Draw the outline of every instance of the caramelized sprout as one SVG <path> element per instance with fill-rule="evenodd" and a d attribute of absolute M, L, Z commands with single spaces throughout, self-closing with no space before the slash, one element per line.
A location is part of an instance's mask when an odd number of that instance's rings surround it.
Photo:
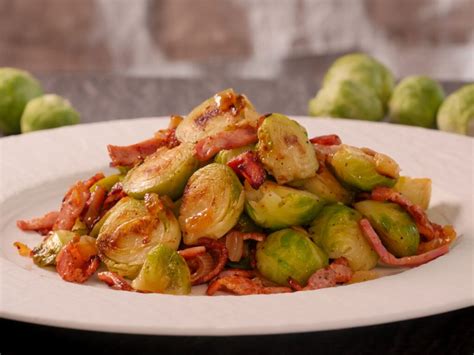
<path fill-rule="evenodd" d="M 32 250 L 33 260 L 35 264 L 42 267 L 56 264 L 56 258 L 62 248 L 78 234 L 70 231 L 64 230 L 57 230 L 52 232 L 43 240 L 41 244 L 36 247 Z"/>

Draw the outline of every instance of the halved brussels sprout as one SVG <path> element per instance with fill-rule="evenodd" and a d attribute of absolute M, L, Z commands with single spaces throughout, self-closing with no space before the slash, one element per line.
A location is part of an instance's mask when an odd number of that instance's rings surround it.
<path fill-rule="evenodd" d="M 71 230 L 73 232 L 79 235 L 84 235 L 88 234 L 88 228 L 84 222 L 79 218 L 77 218 Z"/>
<path fill-rule="evenodd" d="M 288 278 L 291 277 L 302 285 L 306 284 L 309 278 L 315 271 L 328 265 L 328 257 L 325 252 L 312 242 L 310 238 L 304 233 L 290 229 L 284 229 L 273 233 L 268 236 L 265 241 L 257 244 L 256 258 L 258 271 L 266 278 L 280 285 L 288 286 Z"/>
<path fill-rule="evenodd" d="M 330 164 L 339 180 L 348 185 L 364 191 L 369 191 L 378 186 L 393 187 L 397 180 L 383 175 L 378 172 L 375 162 L 373 157 L 367 154 L 360 149 L 342 144 L 330 160 Z"/>
<path fill-rule="evenodd" d="M 333 204 L 325 207 L 312 223 L 309 230 L 312 238 L 328 255 L 332 259 L 343 257 L 347 259 L 352 270 L 356 271 L 363 270 L 369 270 L 376 266 L 378 260 L 378 256 L 367 241 L 361 231 L 358 223 L 362 219 L 362 215 L 352 208 L 339 204 Z"/>
<path fill-rule="evenodd" d="M 180 210 L 179 220 L 183 233 L 183 239 L 185 244 L 195 244 L 199 238 L 204 237 L 218 239 L 227 233 L 237 222 L 244 207 L 244 194 L 242 186 L 239 180 L 231 168 L 223 164 L 212 163 L 200 169 L 193 174 L 189 180 L 184 193 Z"/>
<path fill-rule="evenodd" d="M 126 193 L 132 197 L 142 199 L 147 192 L 153 192 L 162 195 L 167 195 L 173 199 L 175 199 L 181 196 L 188 179 L 198 167 L 198 161 L 194 156 L 194 146 L 191 144 L 183 144 L 171 149 L 164 147 L 160 148 L 154 153 L 146 158 L 144 162 L 128 172 L 123 181 L 123 188 Z"/>
<path fill-rule="evenodd" d="M 309 141 L 305 128 L 300 125 L 295 121 L 281 114 L 274 113 L 264 119 L 258 130 L 258 139 L 257 150 L 260 160 L 268 172 L 275 177 L 276 181 L 280 184 L 284 184 L 297 179 L 304 179 L 314 176 L 319 166 L 313 146 Z"/>
<path fill-rule="evenodd" d="M 242 153 L 249 151 L 253 151 L 255 149 L 255 145 L 251 144 L 253 145 L 248 145 L 238 148 L 226 150 L 222 150 L 215 156 L 214 161 L 214 162 L 222 164 L 227 164 L 228 162 Z"/>
<path fill-rule="evenodd" d="M 52 232 L 43 240 L 41 244 L 34 248 L 32 251 L 33 256 L 32 257 L 35 264 L 42 267 L 56 264 L 56 258 L 62 248 L 78 234 L 70 231 L 64 230 L 58 230 Z"/>
<path fill-rule="evenodd" d="M 93 192 L 97 186 L 101 186 L 103 188 L 107 191 L 110 191 L 115 184 L 123 179 L 124 175 L 120 174 L 112 174 L 101 179 L 95 183 L 91 186 L 90 191 Z"/>
<path fill-rule="evenodd" d="M 97 240 L 97 245 L 100 257 L 110 270 L 118 273 L 123 276 L 132 277 L 136 276 L 142 266 L 149 251 L 159 244 L 165 244 L 176 250 L 179 245 L 181 237 L 179 225 L 174 215 L 169 209 L 165 208 L 156 194 L 147 194 L 144 201 L 126 197 L 122 199 L 109 211 L 101 228 Z"/>
<path fill-rule="evenodd" d="M 391 253 L 397 257 L 411 256 L 416 254 L 420 240 L 420 236 L 416 225 L 408 213 L 395 203 L 367 200 L 356 203 L 354 207 L 368 219 L 375 230 L 379 235 L 384 245 Z"/>
<path fill-rule="evenodd" d="M 302 225 L 310 223 L 324 206 L 325 202 L 317 196 L 306 191 L 299 190 L 286 186 L 282 186 L 270 181 L 266 181 L 258 190 L 254 189 L 245 181 L 245 194 L 246 198 L 245 209 L 250 218 L 259 226 L 275 230 L 297 225 Z"/>
<path fill-rule="evenodd" d="M 133 280 L 132 285 L 133 288 L 140 291 L 161 293 L 179 295 L 189 294 L 191 291 L 191 281 L 190 272 L 186 262 L 183 257 L 178 254 L 174 249 L 166 245 L 160 244 L 153 248 L 148 254 L 138 276 Z"/>
<path fill-rule="evenodd" d="M 353 192 L 343 187 L 333 174 L 326 168 L 321 169 L 321 166 L 320 168 L 315 176 L 307 179 L 293 181 L 288 185 L 308 191 L 314 194 L 328 202 L 340 202 L 348 205 L 353 200 Z"/>
<path fill-rule="evenodd" d="M 248 125 L 256 127 L 260 115 L 255 110 L 252 104 L 245 95 L 238 94 L 232 89 L 228 89 L 218 93 L 205 101 L 191 111 L 176 129 L 176 136 L 180 142 L 185 142 L 194 143 L 208 136 L 214 135 L 231 127 Z"/>
<path fill-rule="evenodd" d="M 431 197 L 431 179 L 427 178 L 414 178 L 403 176 L 401 176 L 393 188 L 399 192 L 407 198 L 414 204 L 418 205 L 424 209 L 428 209 Z"/>

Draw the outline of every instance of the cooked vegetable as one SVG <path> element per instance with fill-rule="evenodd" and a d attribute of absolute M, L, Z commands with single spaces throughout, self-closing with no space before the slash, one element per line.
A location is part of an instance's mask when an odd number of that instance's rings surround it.
<path fill-rule="evenodd" d="M 56 258 L 62 248 L 78 234 L 70 231 L 62 230 L 57 230 L 50 233 L 38 246 L 34 248 L 32 252 L 33 258 L 34 263 L 42 267 L 56 264 Z"/>
<path fill-rule="evenodd" d="M 302 179 L 311 177 L 315 175 L 319 165 L 312 144 L 309 142 L 307 133 L 305 129 L 295 121 L 281 114 L 274 113 L 264 119 L 258 130 L 258 140 L 257 149 L 258 155 L 266 170 L 275 177 L 276 181 L 280 184 L 284 184 L 297 179 Z"/>
<path fill-rule="evenodd" d="M 474 135 L 474 84 L 470 84 L 462 87 L 448 96 L 439 109 L 437 117 L 437 125 L 440 130 L 450 132 L 467 135 L 473 137 Z"/>
<path fill-rule="evenodd" d="M 332 259 L 343 257 L 348 261 L 352 270 L 356 271 L 365 270 L 369 270 L 376 266 L 378 259 L 378 255 L 374 252 L 362 233 L 359 226 L 359 222 L 362 218 L 361 214 L 355 210 L 342 204 L 333 204 L 325 207 L 311 224 L 310 233 L 312 238 L 328 255 Z"/>
<path fill-rule="evenodd" d="M 184 243 L 188 245 L 194 244 L 202 237 L 217 239 L 226 234 L 237 222 L 244 207 L 244 194 L 242 186 L 239 180 L 231 168 L 221 164 L 213 163 L 200 169 L 193 174 L 187 183 L 180 209 L 179 221 L 183 234 Z"/>
<path fill-rule="evenodd" d="M 194 148 L 192 144 L 182 144 L 174 148 L 168 149 L 164 147 L 160 148 L 154 153 L 146 158 L 144 162 L 129 171 L 123 180 L 123 188 L 126 193 L 132 197 L 142 199 L 147 192 L 153 192 L 162 195 L 167 195 L 173 199 L 180 197 L 189 178 L 198 167 L 198 162 L 194 155 Z"/>
<path fill-rule="evenodd" d="M 147 194 L 144 201 L 126 197 L 119 201 L 108 213 L 98 235 L 97 242 L 100 257 L 110 270 L 123 276 L 132 277 L 136 276 L 142 266 L 149 251 L 159 244 L 165 244 L 176 250 L 179 245 L 181 237 L 179 225 L 173 213 L 163 205 L 156 194 Z"/>
<path fill-rule="evenodd" d="M 132 285 L 133 288 L 140 291 L 151 292 L 180 295 L 189 294 L 191 290 L 190 272 L 185 260 L 172 248 L 166 245 L 159 244 L 149 252 L 138 276 L 133 280 Z"/>
<path fill-rule="evenodd" d="M 328 258 L 324 251 L 314 244 L 308 236 L 301 232 L 296 231 L 292 229 L 284 229 L 270 234 L 264 242 L 258 243 L 256 252 L 257 268 L 260 273 L 266 278 L 280 285 L 286 286 L 290 277 L 294 279 L 301 285 L 305 285 L 310 277 L 315 271 L 328 265 Z"/>
<path fill-rule="evenodd" d="M 391 253 L 397 257 L 402 257 L 415 255 L 417 251 L 420 239 L 419 233 L 415 223 L 408 213 L 395 203 L 368 200 L 359 202 L 354 205 L 355 209 L 364 215 L 379 235 L 384 245 Z"/>
<path fill-rule="evenodd" d="M 215 95 L 202 103 L 191 111 L 176 129 L 176 137 L 182 142 L 196 143 L 201 139 L 218 133 L 237 126 L 252 126 L 256 128 L 259 115 L 255 110 L 251 102 L 243 95 L 237 94 L 231 89 L 227 89 Z"/>
<path fill-rule="evenodd" d="M 110 191 L 115 184 L 123 179 L 124 175 L 120 174 L 113 174 L 103 178 L 98 181 L 90 188 L 90 192 L 93 192 L 97 186 L 101 186 L 103 188 L 107 191 Z"/>
<path fill-rule="evenodd" d="M 428 209 L 431 197 L 431 179 L 425 178 L 413 178 L 404 176 L 400 176 L 393 188 L 394 190 L 399 192 L 407 198 L 414 204 L 418 205 L 425 210 Z"/>
<path fill-rule="evenodd" d="M 247 145 L 243 147 L 232 149 L 226 150 L 222 150 L 215 156 L 214 161 L 214 162 L 222 164 L 227 164 L 228 162 L 242 153 L 255 150 L 255 145 L 251 144 L 253 145 Z"/>
<path fill-rule="evenodd" d="M 259 226 L 275 230 L 297 225 L 304 225 L 312 221 L 325 204 L 325 202 L 317 196 L 309 192 L 295 189 L 290 187 L 282 186 L 270 181 L 266 181 L 258 190 L 254 190 L 248 183 L 245 183 L 245 195 L 246 199 L 245 208 L 248 215 Z"/>
<path fill-rule="evenodd" d="M 360 149 L 342 144 L 331 159 L 330 164 L 334 171 L 338 179 L 339 179 L 346 184 L 364 191 L 369 191 L 378 186 L 392 187 L 396 183 L 396 179 L 385 176 L 378 172 L 374 157 L 367 154 Z"/>

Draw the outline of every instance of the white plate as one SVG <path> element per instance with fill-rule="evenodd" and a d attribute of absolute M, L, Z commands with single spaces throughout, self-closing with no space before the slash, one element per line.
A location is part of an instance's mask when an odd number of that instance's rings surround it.
<path fill-rule="evenodd" d="M 15 225 L 16 219 L 33 217 L 57 208 L 67 187 L 80 178 L 84 178 L 107 167 L 108 159 L 105 147 L 107 143 L 124 145 L 148 138 L 155 130 L 167 126 L 167 119 L 155 118 L 108 122 L 75 126 L 0 139 L 0 266 L 1 270 L 0 317 L 35 323 L 90 330 L 167 335 L 234 335 L 283 333 L 326 330 L 383 323 L 435 314 L 472 305 L 473 205 L 473 139 L 429 130 L 379 123 L 299 118 L 311 136 L 336 133 L 348 144 L 370 147 L 390 155 L 398 161 L 406 175 L 433 178 L 432 216 L 440 223 L 453 223 L 461 237 L 449 253 L 428 264 L 394 275 L 363 283 L 322 290 L 289 294 L 242 296 L 172 296 L 156 294 L 140 294 L 114 291 L 94 280 L 82 285 L 63 282 L 53 271 L 37 268 L 29 258 L 20 257 L 12 245 L 17 240 L 35 246 L 38 236 L 20 232 Z"/>

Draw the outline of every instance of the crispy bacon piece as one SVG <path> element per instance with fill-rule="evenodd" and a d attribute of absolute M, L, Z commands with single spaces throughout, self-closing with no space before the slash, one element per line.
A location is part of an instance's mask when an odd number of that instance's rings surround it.
<path fill-rule="evenodd" d="M 106 272 L 102 272 L 98 273 L 98 278 L 105 283 L 110 287 L 116 290 L 129 291 L 134 292 L 135 290 L 123 277 L 113 272 L 107 271 Z"/>
<path fill-rule="evenodd" d="M 206 253 L 206 248 L 203 246 L 199 246 L 195 247 L 192 247 L 181 250 L 178 251 L 178 255 L 179 253 L 185 260 L 192 259 L 200 255 L 204 255 L 202 254 Z"/>
<path fill-rule="evenodd" d="M 266 177 L 266 173 L 264 168 L 260 162 L 256 153 L 252 151 L 248 151 L 239 155 L 228 162 L 227 165 L 233 169 L 236 174 L 246 179 L 249 183 L 254 189 L 258 189 L 264 182 Z"/>
<path fill-rule="evenodd" d="M 56 269 L 61 278 L 66 281 L 78 283 L 83 283 L 91 277 L 100 265 L 100 261 L 95 244 L 95 240 L 93 238 L 86 236 L 76 236 L 65 246 L 60 251 L 56 259 Z"/>
<path fill-rule="evenodd" d="M 58 217 L 59 213 L 58 211 L 52 211 L 47 213 L 43 216 L 38 218 L 34 218 L 29 220 L 18 220 L 16 223 L 18 228 L 24 231 L 34 231 L 39 233 L 45 235 L 49 233 L 53 227 Z"/>
<path fill-rule="evenodd" d="M 429 251 L 425 253 L 413 256 L 409 256 L 400 258 L 396 257 L 387 250 L 382 243 L 379 237 L 367 219 L 362 219 L 359 223 L 361 229 L 363 233 L 384 264 L 395 266 L 415 267 L 421 265 L 430 261 L 449 252 L 449 245 L 445 244 L 435 249 Z"/>
<path fill-rule="evenodd" d="M 326 146 L 338 145 L 342 144 L 342 142 L 339 136 L 335 134 L 330 134 L 332 135 L 324 135 L 315 137 L 310 139 L 310 142 L 313 144 L 323 145 Z"/>
<path fill-rule="evenodd" d="M 215 265 L 213 269 L 207 274 L 201 275 L 192 281 L 193 286 L 207 282 L 219 274 L 223 269 L 227 261 L 228 255 L 227 249 L 223 243 L 219 241 L 214 240 L 210 238 L 201 238 L 198 240 L 198 244 L 204 246 L 209 253 L 213 254 L 215 261 Z"/>
<path fill-rule="evenodd" d="M 107 191 L 101 186 L 97 186 L 92 193 L 89 198 L 86 205 L 87 206 L 85 212 L 83 220 L 89 230 L 92 229 L 93 226 L 100 217 L 100 212 L 106 196 Z"/>
<path fill-rule="evenodd" d="M 102 208 L 101 216 L 102 216 L 109 210 L 119 201 L 124 197 L 128 195 L 123 191 L 123 187 L 121 183 L 116 183 L 108 193 L 103 203 Z"/>
<path fill-rule="evenodd" d="M 60 211 L 56 221 L 55 222 L 52 229 L 55 230 L 71 230 L 75 223 L 76 219 L 80 216 L 83 211 L 90 196 L 90 193 L 88 185 L 81 181 L 80 181 L 73 185 L 64 197 Z"/>
<path fill-rule="evenodd" d="M 238 148 L 243 146 L 257 142 L 257 131 L 255 127 L 249 126 L 239 127 L 232 130 L 223 131 L 211 136 L 206 137 L 198 141 L 195 148 L 196 150 L 196 157 L 201 161 L 206 161 L 210 159 L 221 150 Z"/>
<path fill-rule="evenodd" d="M 315 151 L 317 159 L 321 165 L 325 164 L 330 162 L 333 156 L 339 148 L 337 145 L 329 145 L 313 144 Z"/>
<path fill-rule="evenodd" d="M 232 293 L 238 295 L 267 294 L 282 293 L 292 292 L 292 289 L 288 287 L 274 286 L 264 286 L 259 282 L 244 276 L 230 275 L 232 276 L 225 276 L 217 279 L 210 283 L 207 289 L 206 293 L 211 296 L 220 290 Z"/>
<path fill-rule="evenodd" d="M 240 269 L 229 269 L 221 272 L 217 277 L 218 278 L 226 277 L 231 276 L 237 276 L 249 278 L 252 278 L 256 276 L 256 274 L 254 270 Z"/>

